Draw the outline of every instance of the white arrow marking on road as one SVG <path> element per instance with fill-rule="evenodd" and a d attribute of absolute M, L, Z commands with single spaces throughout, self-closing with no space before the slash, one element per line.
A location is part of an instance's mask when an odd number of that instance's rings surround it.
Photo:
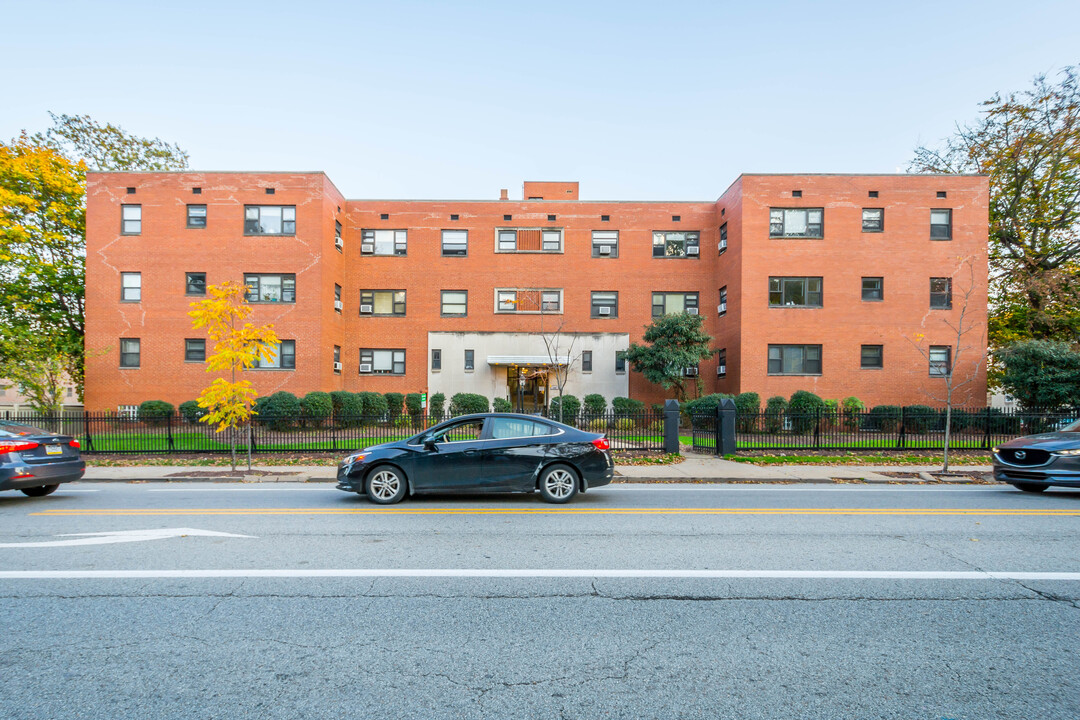
<path fill-rule="evenodd" d="M 134 542 L 190 536 L 254 538 L 254 536 L 227 533 L 189 528 L 163 528 L 138 530 L 67 534 L 57 536 L 77 539 L 15 543 L 0 543 L 0 548 L 27 547 L 49 547 L 95 545 Z"/>

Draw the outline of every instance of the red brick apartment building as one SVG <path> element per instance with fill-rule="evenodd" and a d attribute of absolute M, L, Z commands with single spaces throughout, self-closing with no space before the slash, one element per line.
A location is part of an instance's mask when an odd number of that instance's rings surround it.
<path fill-rule="evenodd" d="M 666 393 L 626 368 L 621 353 L 657 314 L 699 312 L 715 341 L 716 357 L 691 370 L 704 393 L 756 391 L 763 399 L 804 389 L 830 399 L 855 395 L 869 404 L 936 404 L 929 396 L 940 391 L 956 338 L 946 322 L 956 322 L 967 296 L 967 314 L 979 323 L 954 370 L 958 377 L 976 376 L 959 401 L 983 404 L 987 383 L 979 361 L 986 331 L 988 184 L 983 176 L 881 175 L 742 175 L 714 202 L 581 201 L 577 182 L 526 182 L 519 200 L 410 200 L 346 200 L 323 172 L 169 172 L 165 173 L 90 173 L 87 202 L 87 358 L 85 407 L 91 410 L 115 410 L 153 398 L 177 403 L 195 398 L 212 378 L 205 371 L 206 337 L 192 328 L 187 312 L 209 285 L 229 280 L 248 282 L 255 323 L 273 323 L 284 345 L 273 365 L 247 373 L 261 394 L 286 391 L 476 392 L 542 406 L 555 389 L 545 370 L 555 358 L 572 364 L 566 392 L 660 401 Z M 540 334 L 559 330 L 560 347 L 549 350 Z"/>

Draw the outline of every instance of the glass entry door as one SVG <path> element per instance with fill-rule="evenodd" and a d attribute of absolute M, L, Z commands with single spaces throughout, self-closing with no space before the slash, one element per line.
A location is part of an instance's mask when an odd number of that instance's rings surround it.
<path fill-rule="evenodd" d="M 507 368 L 508 392 L 509 399 L 516 412 L 531 413 L 543 411 L 546 407 L 547 376 L 544 371 L 532 368 L 514 367 Z"/>

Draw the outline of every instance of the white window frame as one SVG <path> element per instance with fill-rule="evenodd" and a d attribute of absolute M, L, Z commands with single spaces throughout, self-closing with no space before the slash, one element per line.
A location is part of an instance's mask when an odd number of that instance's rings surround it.
<path fill-rule="evenodd" d="M 443 257 L 466 257 L 468 254 L 468 230 L 464 229 L 443 229 L 441 232 L 441 253 Z M 452 252 L 447 252 L 449 246 Z"/>
<path fill-rule="evenodd" d="M 468 290 L 440 290 L 440 317 L 467 317 L 468 311 Z M 448 302 L 447 295 L 461 295 L 461 302 Z M 453 308 L 460 307 L 462 312 L 447 312 L 448 307 Z"/>
<path fill-rule="evenodd" d="M 362 229 L 361 234 L 361 254 L 367 256 L 395 256 L 402 257 L 407 255 L 408 233 L 407 229 Z"/>
<path fill-rule="evenodd" d="M 361 369 L 365 366 L 371 367 L 368 372 L 360 371 L 364 374 L 402 376 L 406 375 L 406 350 L 401 348 L 361 348 L 359 352 Z"/>
<path fill-rule="evenodd" d="M 495 288 L 495 301 L 494 305 L 496 314 L 562 314 L 564 306 L 563 300 L 564 292 L 562 288 Z M 531 293 L 538 293 L 540 298 L 540 308 L 522 310 L 517 307 L 517 295 L 524 292 Z M 557 306 L 554 310 L 549 306 L 556 301 Z"/>
<path fill-rule="evenodd" d="M 121 301 L 124 302 L 136 303 L 141 302 L 141 272 L 121 272 Z M 133 279 L 134 283 L 130 283 Z"/>
<path fill-rule="evenodd" d="M 592 257 L 597 258 L 618 258 L 619 254 L 619 231 L 615 230 L 592 230 Z M 610 252 L 605 254 L 601 252 L 601 247 L 610 247 Z"/>

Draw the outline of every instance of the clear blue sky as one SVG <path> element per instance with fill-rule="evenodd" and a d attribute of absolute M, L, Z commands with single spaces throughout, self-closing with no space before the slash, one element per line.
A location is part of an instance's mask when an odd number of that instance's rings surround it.
<path fill-rule="evenodd" d="M 194 170 L 324 170 L 348 198 L 496 198 L 502 186 L 518 197 L 525 180 L 580 180 L 583 199 L 715 199 L 740 172 L 893 172 L 904 169 L 914 146 L 946 136 L 955 122 L 975 117 L 979 102 L 999 90 L 1024 89 L 1034 75 L 1080 62 L 1080 2 L 774 2 L 490 2 L 142 2 L 1 0 L 4 100 L 0 108 L 0 138 L 48 126 L 47 111 L 89 115 L 139 133 L 177 142 L 189 152 Z"/>

